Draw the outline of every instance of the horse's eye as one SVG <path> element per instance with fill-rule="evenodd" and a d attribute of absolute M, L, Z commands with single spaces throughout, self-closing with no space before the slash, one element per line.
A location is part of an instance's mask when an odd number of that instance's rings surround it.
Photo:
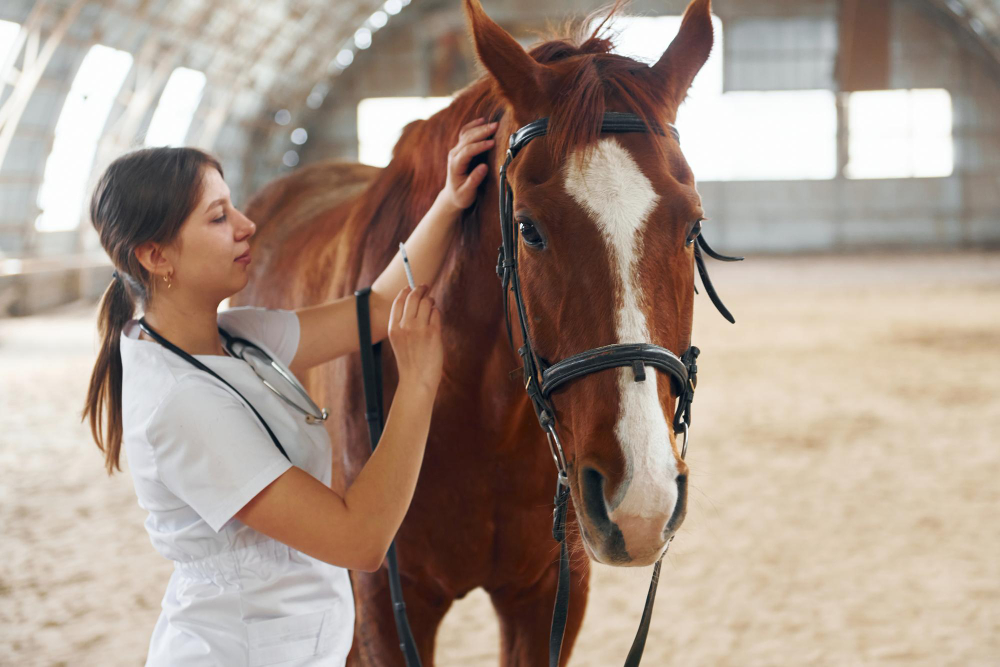
<path fill-rule="evenodd" d="M 699 218 L 695 223 L 688 237 L 686 242 L 686 246 L 690 246 L 694 242 L 696 238 L 700 233 L 702 229 L 701 221 Z"/>
<path fill-rule="evenodd" d="M 522 238 L 526 244 L 532 247 L 544 247 L 544 240 L 538 232 L 534 225 L 528 220 L 523 219 L 519 221 L 519 231 Z"/>

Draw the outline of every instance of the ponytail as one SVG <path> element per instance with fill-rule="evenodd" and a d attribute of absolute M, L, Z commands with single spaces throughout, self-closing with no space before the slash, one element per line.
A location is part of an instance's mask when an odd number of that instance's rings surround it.
<path fill-rule="evenodd" d="M 133 317 L 135 310 L 134 303 L 120 274 L 116 273 L 101 300 L 98 317 L 98 327 L 101 340 L 100 350 L 91 377 L 82 419 L 90 418 L 91 433 L 99 449 L 104 453 L 106 470 L 110 476 L 116 469 L 120 471 L 120 453 L 122 438 L 122 364 L 120 352 L 120 337 L 125 324 Z"/>
<path fill-rule="evenodd" d="M 123 434 L 122 397 L 123 369 L 120 351 L 120 340 L 123 328 L 134 315 L 137 305 L 145 311 L 153 290 L 152 276 L 138 260 L 135 251 L 140 244 L 151 242 L 165 245 L 172 243 L 203 194 L 204 169 L 215 169 L 222 175 L 222 167 L 216 158 L 196 148 L 184 147 L 150 147 L 126 153 L 112 162 L 98 181 L 90 202 L 90 216 L 102 246 L 118 269 L 101 299 L 98 316 L 100 348 L 91 376 L 81 421 L 89 417 L 91 433 L 99 449 L 104 453 L 105 467 L 109 475 L 119 469 Z"/>

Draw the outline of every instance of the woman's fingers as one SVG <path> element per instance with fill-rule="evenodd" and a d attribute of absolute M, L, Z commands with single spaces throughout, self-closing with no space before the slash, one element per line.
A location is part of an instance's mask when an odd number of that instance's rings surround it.
<path fill-rule="evenodd" d="M 492 143 L 496 139 L 492 136 L 495 132 L 496 128 L 496 124 L 490 124 L 478 128 L 463 135 L 460 135 L 458 141 L 452 149 L 452 155 L 458 156 L 467 147 L 471 145 L 487 141 Z M 485 146 L 479 150 L 483 150 L 489 146 Z"/>
<path fill-rule="evenodd" d="M 459 134 L 460 138 L 465 133 L 471 131 L 475 128 L 484 126 L 488 126 L 486 121 L 487 119 L 483 117 L 480 117 L 469 122 L 462 126 Z"/>
<path fill-rule="evenodd" d="M 498 126 L 496 122 L 479 125 L 466 131 L 460 132 L 458 144 L 473 142 L 482 140 L 493 134 Z"/>
<path fill-rule="evenodd" d="M 414 319 L 415 323 L 422 325 L 427 325 L 432 305 L 429 298 L 425 296 L 419 300 L 416 314 Z"/>
<path fill-rule="evenodd" d="M 470 145 L 487 141 L 493 142 L 492 135 L 495 133 L 498 123 L 494 122 L 477 126 L 471 130 L 461 132 L 457 141 L 450 151 L 450 157 L 458 157 Z M 483 146 L 476 152 L 480 152 L 489 146 Z"/>
<path fill-rule="evenodd" d="M 492 148 L 496 142 L 492 136 L 498 127 L 499 122 L 489 122 L 484 118 L 478 118 L 464 125 L 461 129 L 458 142 L 449 150 L 446 167 L 446 188 L 453 203 L 460 209 L 468 208 L 474 199 L 476 190 L 488 174 L 488 167 L 484 164 L 469 170 L 474 157 Z"/>
<path fill-rule="evenodd" d="M 487 174 L 488 168 L 486 164 L 480 164 L 470 172 L 466 173 L 472 158 L 493 146 L 495 141 L 490 139 L 466 145 L 461 148 L 457 154 L 453 156 L 450 167 L 457 194 L 464 200 L 470 190 L 474 190 L 483 180 Z"/>
<path fill-rule="evenodd" d="M 454 168 L 457 175 L 464 175 L 471 159 L 494 145 L 495 140 L 488 139 L 468 144 L 461 148 L 455 156 Z"/>
<path fill-rule="evenodd" d="M 391 306 L 390 313 L 390 324 L 398 327 L 402 319 L 404 309 L 405 301 L 411 291 L 408 285 L 403 287 L 394 299 Z"/>
<path fill-rule="evenodd" d="M 484 179 L 488 171 L 487 164 L 481 164 L 471 171 L 465 180 L 457 189 L 457 193 L 459 197 L 465 198 L 470 190 L 475 190 Z"/>
<path fill-rule="evenodd" d="M 423 295 L 426 291 L 427 286 L 421 283 L 417 288 L 410 291 L 405 300 L 401 322 L 405 324 L 414 320 L 418 309 L 419 303 Z"/>

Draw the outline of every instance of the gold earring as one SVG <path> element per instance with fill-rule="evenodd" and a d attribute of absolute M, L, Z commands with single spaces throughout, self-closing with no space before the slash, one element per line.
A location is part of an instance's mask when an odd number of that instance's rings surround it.
<path fill-rule="evenodd" d="M 172 285 L 172 283 L 170 280 L 170 275 L 168 272 L 168 274 L 164 276 L 164 280 L 168 285 L 168 289 L 170 289 Z"/>

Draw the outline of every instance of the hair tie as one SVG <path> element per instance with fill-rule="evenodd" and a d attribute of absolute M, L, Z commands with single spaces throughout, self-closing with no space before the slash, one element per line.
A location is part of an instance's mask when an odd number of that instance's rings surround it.
<path fill-rule="evenodd" d="M 117 271 L 118 270 L 114 270 L 112 274 L 112 279 L 115 280 L 120 279 L 120 277 Z"/>

